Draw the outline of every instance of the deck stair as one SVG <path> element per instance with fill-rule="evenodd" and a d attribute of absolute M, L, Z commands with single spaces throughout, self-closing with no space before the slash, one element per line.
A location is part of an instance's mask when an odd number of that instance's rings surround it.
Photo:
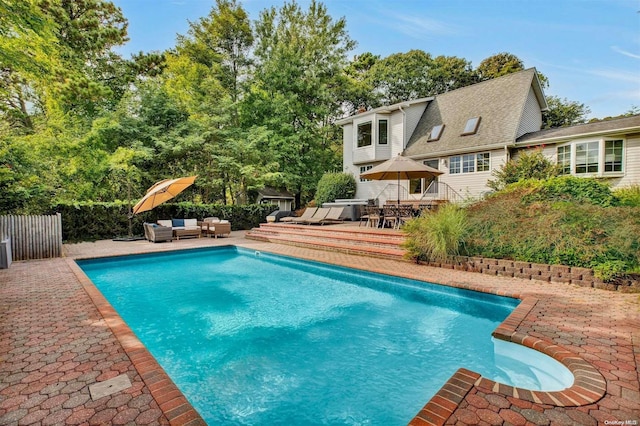
<path fill-rule="evenodd" d="M 272 223 L 266 223 L 249 231 L 245 237 L 250 239 L 317 249 L 387 258 L 402 259 L 406 251 L 399 246 L 405 238 L 401 231 L 386 229 L 376 229 L 361 227 L 351 223 L 346 224 L 321 226 L 313 225 L 303 225 Z"/>

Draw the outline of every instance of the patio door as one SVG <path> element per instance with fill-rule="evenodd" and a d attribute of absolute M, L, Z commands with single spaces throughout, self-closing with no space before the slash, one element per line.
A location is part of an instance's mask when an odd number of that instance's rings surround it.
<path fill-rule="evenodd" d="M 433 197 L 437 197 L 439 192 L 438 177 L 436 176 L 430 181 L 425 179 L 425 194 L 428 194 Z M 433 160 L 423 160 L 423 164 L 434 169 L 439 170 L 439 162 L 438 158 Z"/>

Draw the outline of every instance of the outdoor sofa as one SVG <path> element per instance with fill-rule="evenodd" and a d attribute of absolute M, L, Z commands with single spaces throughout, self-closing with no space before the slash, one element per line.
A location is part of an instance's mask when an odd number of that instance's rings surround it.
<path fill-rule="evenodd" d="M 182 237 L 201 237 L 201 228 L 198 224 L 197 219 L 171 219 L 169 220 L 157 220 L 158 225 L 166 227 L 171 227 L 172 231 L 174 237 L 178 240 Z"/>

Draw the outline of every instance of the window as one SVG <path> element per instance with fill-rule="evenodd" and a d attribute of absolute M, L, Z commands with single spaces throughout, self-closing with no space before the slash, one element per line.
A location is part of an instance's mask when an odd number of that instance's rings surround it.
<path fill-rule="evenodd" d="M 357 147 L 361 147 L 370 146 L 372 143 L 372 122 L 367 122 L 365 123 L 358 124 L 357 129 Z"/>
<path fill-rule="evenodd" d="M 585 174 L 602 176 L 611 173 L 623 173 L 624 140 L 620 139 L 610 139 L 612 140 L 601 139 L 601 140 L 582 142 L 577 142 L 557 147 L 556 151 L 557 155 L 557 163 L 560 169 L 561 174 L 572 174 L 581 175 Z"/>
<path fill-rule="evenodd" d="M 490 154 L 488 153 L 481 153 L 476 155 L 477 166 L 476 169 L 478 172 L 485 171 L 489 171 L 490 169 L 490 164 L 489 162 L 490 158 Z"/>
<path fill-rule="evenodd" d="M 387 145 L 388 143 L 388 120 L 386 119 L 382 119 L 378 120 L 378 144 L 383 145 Z"/>
<path fill-rule="evenodd" d="M 480 122 L 481 117 L 475 117 L 469 119 L 466 124 L 462 134 L 460 135 L 471 135 L 476 133 L 478 129 Z"/>
<path fill-rule="evenodd" d="M 490 153 L 469 154 L 450 157 L 449 162 L 449 174 L 469 173 L 486 171 L 490 171 Z"/>
<path fill-rule="evenodd" d="M 560 174 L 566 175 L 567 174 L 571 174 L 571 145 L 567 145 L 565 146 L 561 146 L 557 148 L 557 164 L 560 169 Z"/>
<path fill-rule="evenodd" d="M 604 172 L 622 172 L 623 140 L 605 140 L 605 147 Z"/>
<path fill-rule="evenodd" d="M 360 166 L 360 174 L 361 174 L 373 168 L 373 166 L 371 165 L 367 165 L 365 166 Z M 361 177 L 360 180 L 360 182 L 366 182 L 370 181 L 370 179 L 366 179 Z"/>
<path fill-rule="evenodd" d="M 463 156 L 462 165 L 462 172 L 465 173 L 470 173 L 475 171 L 475 157 L 472 153 L 471 155 L 465 155 Z"/>
<path fill-rule="evenodd" d="M 461 173 L 461 158 L 460 156 L 450 157 L 449 172 L 451 174 L 457 174 Z"/>
<path fill-rule="evenodd" d="M 589 142 L 587 143 L 579 143 L 575 145 L 576 149 L 576 159 L 575 174 L 598 173 L 598 164 L 599 142 Z"/>
<path fill-rule="evenodd" d="M 444 124 L 440 124 L 433 127 L 430 133 L 428 140 L 427 139 L 428 142 L 435 141 L 439 140 L 442 134 L 444 128 Z"/>

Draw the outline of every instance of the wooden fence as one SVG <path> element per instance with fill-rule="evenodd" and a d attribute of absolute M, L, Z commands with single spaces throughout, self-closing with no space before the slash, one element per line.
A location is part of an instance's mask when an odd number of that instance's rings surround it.
<path fill-rule="evenodd" d="M 55 215 L 43 216 L 31 216 L 9 215 L 0 216 L 0 239 L 3 240 L 10 237 L 11 241 L 12 260 L 24 260 L 50 258 L 62 256 L 62 225 L 61 216 L 59 213 Z"/>

